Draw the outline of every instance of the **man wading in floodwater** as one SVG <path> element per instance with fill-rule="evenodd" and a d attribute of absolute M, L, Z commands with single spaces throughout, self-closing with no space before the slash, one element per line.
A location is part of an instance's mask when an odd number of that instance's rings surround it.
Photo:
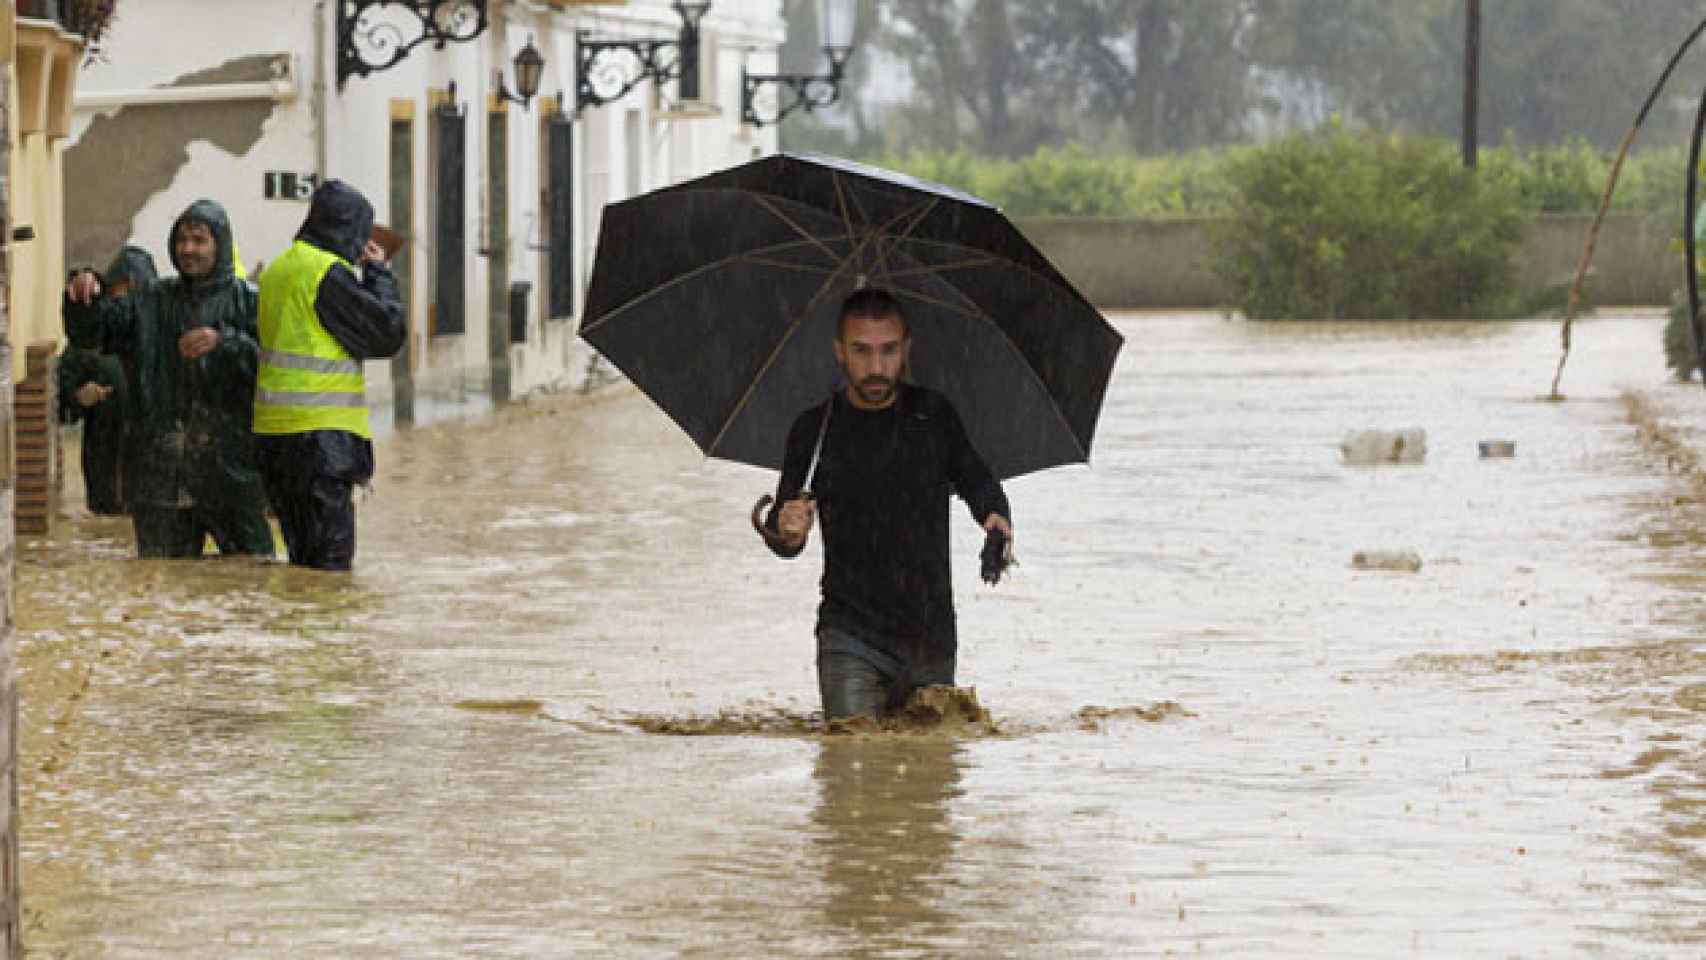
<path fill-rule="evenodd" d="M 972 446 L 957 412 L 942 394 L 900 381 L 912 345 L 900 301 L 883 290 L 857 290 L 843 304 L 834 352 L 847 384 L 825 403 L 801 413 L 790 430 L 776 500 L 762 530 L 772 550 L 786 559 L 800 555 L 817 514 L 822 514 L 825 561 L 817 626 L 819 683 L 826 720 L 889 713 L 903 706 L 914 689 L 935 684 L 954 685 L 957 643 L 948 546 L 948 495 L 958 493 L 981 526 L 1011 539 L 1009 504 L 999 482 Z"/>

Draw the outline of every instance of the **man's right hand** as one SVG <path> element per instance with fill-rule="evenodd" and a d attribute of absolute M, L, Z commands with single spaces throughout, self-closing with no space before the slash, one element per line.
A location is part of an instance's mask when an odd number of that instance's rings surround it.
<path fill-rule="evenodd" d="M 99 279 L 92 271 L 85 270 L 76 274 L 68 283 L 66 289 L 66 296 L 74 302 L 84 305 L 90 304 L 101 292 L 101 285 Z"/>
<path fill-rule="evenodd" d="M 105 401 L 112 394 L 112 389 L 92 381 L 79 386 L 74 395 L 79 404 L 86 408 L 95 406 Z"/>
<path fill-rule="evenodd" d="M 784 543 L 790 547 L 795 547 L 803 544 L 813 525 L 815 518 L 815 502 L 807 498 L 796 498 L 785 503 L 782 507 L 777 520 L 780 537 Z"/>

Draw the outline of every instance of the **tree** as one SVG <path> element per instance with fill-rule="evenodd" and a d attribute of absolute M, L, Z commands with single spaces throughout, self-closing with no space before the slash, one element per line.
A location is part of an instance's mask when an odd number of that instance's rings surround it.
<path fill-rule="evenodd" d="M 1049 143 L 1121 144 L 1146 154 L 1255 139 L 1288 128 L 1313 128 L 1335 113 L 1351 124 L 1456 138 L 1462 124 L 1464 0 L 950 0 L 861 0 L 860 49 L 853 59 L 843 142 L 864 155 L 924 148 L 1016 157 Z M 1583 136 L 1602 150 L 1614 148 L 1681 37 L 1706 13 L 1693 0 L 1502 0 L 1482 5 L 1480 125 L 1483 140 L 1535 147 Z M 1706 80 L 1705 48 L 1685 62 L 1642 137 L 1646 143 L 1679 142 L 1692 119 L 1693 98 Z M 793 69 L 813 69 L 821 63 L 811 0 L 786 0 Z M 903 85 L 904 94 L 883 105 L 871 92 L 874 84 Z M 876 75 L 879 64 L 898 65 L 902 79 Z M 812 122 L 789 120 L 798 131 Z"/>
<path fill-rule="evenodd" d="M 1703 16 L 1699 6 L 1686 0 L 1503 0 L 1482 7 L 1481 126 L 1486 139 L 1498 139 L 1506 130 L 1519 146 L 1539 146 L 1581 135 L 1606 150 L 1617 144 L 1681 36 Z M 1462 49 L 1465 11 L 1461 0 L 1414 0 L 1400 5 L 1378 0 L 1263 0 L 1257 22 L 1254 58 L 1268 70 L 1313 82 L 1338 112 L 1373 125 L 1449 136 L 1460 126 Z M 1648 121 L 1660 137 L 1679 136 L 1687 117 L 1677 110 Z M 1677 91 L 1696 91 L 1705 74 L 1697 59 L 1671 82 Z"/>
<path fill-rule="evenodd" d="M 1055 85 L 1041 81 L 1037 63 L 1027 53 L 1014 21 L 1018 0 L 891 0 L 884 7 L 882 42 L 906 64 L 918 96 L 897 110 L 900 145 L 953 150 L 964 146 L 989 155 L 1012 156 L 1029 153 L 1040 145 L 1062 139 L 1061 91 Z"/>
<path fill-rule="evenodd" d="M 1257 2 L 1250 0 L 1059 0 L 1047 5 L 1030 5 L 1020 22 L 1028 36 L 1027 51 L 1047 65 L 1049 79 L 1084 91 L 1081 104 L 1088 112 L 1118 122 L 1117 132 L 1141 153 L 1181 150 L 1243 139 L 1248 133 L 1250 116 L 1258 101 L 1251 52 Z"/>

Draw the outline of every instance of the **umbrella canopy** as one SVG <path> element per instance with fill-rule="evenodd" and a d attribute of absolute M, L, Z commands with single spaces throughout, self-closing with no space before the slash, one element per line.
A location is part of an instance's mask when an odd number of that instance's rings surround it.
<path fill-rule="evenodd" d="M 581 334 L 679 424 L 707 455 L 779 469 L 788 428 L 802 410 L 822 402 L 842 381 L 831 347 L 844 297 L 863 286 L 886 288 L 904 304 L 913 342 L 907 380 L 946 393 L 959 412 L 971 439 L 993 471 L 1001 478 L 1088 459 L 1094 427 L 1122 338 L 998 210 L 968 194 L 856 163 L 818 156 L 778 154 L 606 207 Z"/>

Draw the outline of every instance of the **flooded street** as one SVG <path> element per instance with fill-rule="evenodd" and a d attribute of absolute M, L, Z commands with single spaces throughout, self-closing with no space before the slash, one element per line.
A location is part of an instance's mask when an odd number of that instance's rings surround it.
<path fill-rule="evenodd" d="M 1631 424 L 1630 388 L 1650 393 L 1653 416 L 1702 421 L 1700 388 L 1665 384 L 1657 315 L 1581 321 L 1560 404 L 1541 402 L 1557 359 L 1555 324 L 1249 324 L 1200 314 L 1115 317 L 1126 339 L 1089 466 L 1010 481 L 1020 567 L 996 589 L 976 582 L 979 533 L 954 504 L 961 684 L 975 687 L 997 730 L 819 736 L 812 636 L 820 552 L 779 562 L 750 531 L 746 512 L 774 475 L 706 459 L 633 389 L 538 399 L 475 422 L 421 428 L 383 441 L 353 578 L 240 561 L 137 561 L 125 522 L 79 519 L 18 555 L 25 944 L 39 957 L 1050 956 L 1434 956 L 1699 955 L 1706 929 L 1706 496 Z M 1351 429 L 1425 428 L 1427 460 L 1416 466 L 1346 467 L 1338 443 Z M 1357 551 L 1414 551 L 1419 572 L 1354 569 Z M 1476 442 L 1514 439 L 1515 458 L 1480 460 Z"/>

